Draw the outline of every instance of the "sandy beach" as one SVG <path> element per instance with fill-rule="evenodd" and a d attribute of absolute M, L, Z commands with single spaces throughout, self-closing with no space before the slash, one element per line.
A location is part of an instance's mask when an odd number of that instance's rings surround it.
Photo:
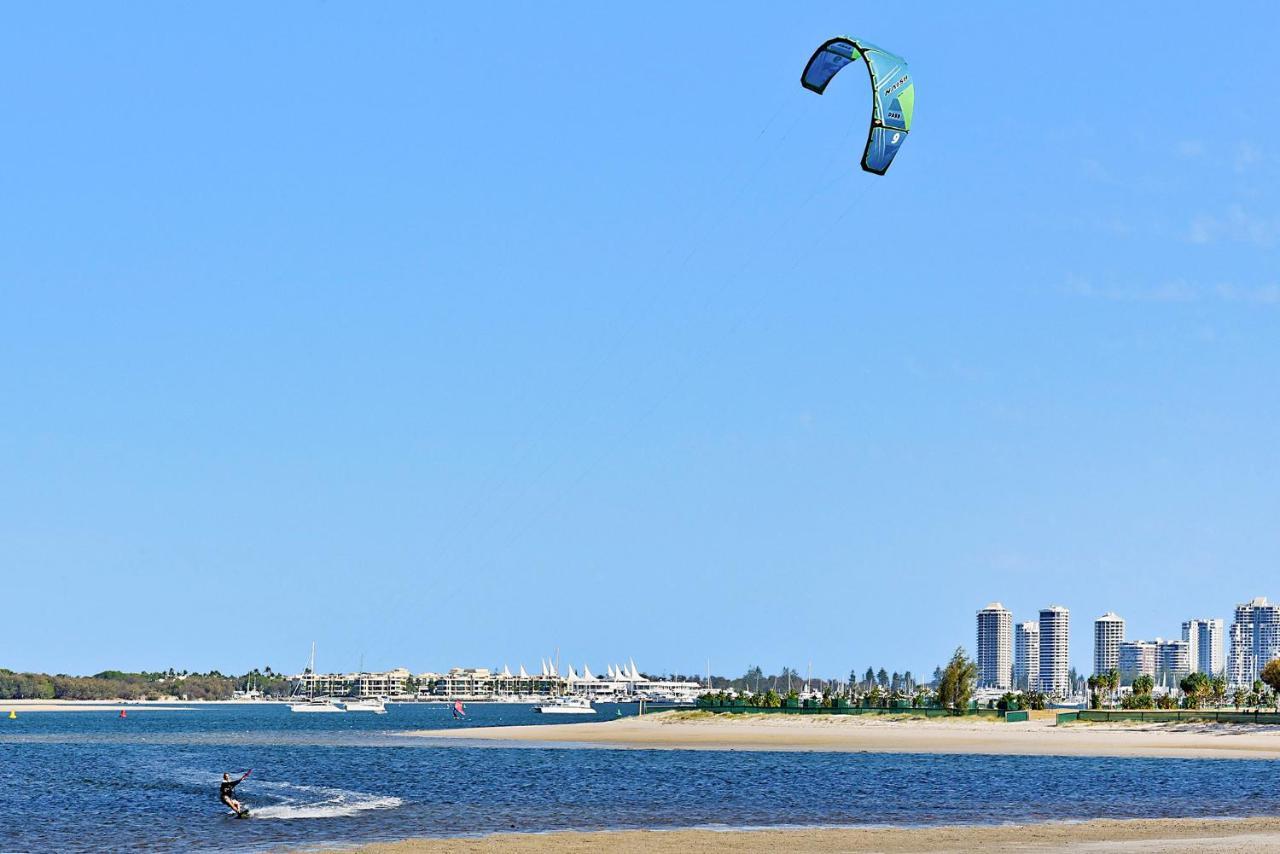
<path fill-rule="evenodd" d="M 692 851 L 727 851 L 767 854 L 778 851 L 830 854 L 834 852 L 958 852 L 973 850 L 1035 852 L 1240 852 L 1280 851 L 1280 818 L 1218 820 L 1198 819 L 1123 820 L 988 826 L 953 826 L 932 828 L 812 829 L 743 831 L 690 830 L 601 832 L 595 833 L 504 834 L 472 839 L 417 839 L 358 848 L 367 854 L 400 854 L 538 852 L 550 854 L 583 854 L 597 851 L 675 854 Z"/>
<path fill-rule="evenodd" d="M 572 724 L 417 731 L 409 734 L 420 737 L 474 743 L 497 742 L 526 742 L 659 749 L 829 751 L 901 753 L 978 753 L 985 754 L 1216 758 L 1280 758 L 1280 728 L 1262 725 L 1189 723 L 1181 724 L 1071 724 L 1057 727 L 1051 717 L 1019 723 L 973 718 L 892 719 L 864 716 L 719 715 L 701 712 L 669 712 L 646 716 Z"/>
<path fill-rule="evenodd" d="M 111 712 L 117 714 L 123 709 L 130 713 L 137 711 L 191 711 L 193 704 L 174 701 L 112 701 L 44 700 L 0 700 L 0 718 L 6 718 L 11 711 L 15 712 L 20 716 L 27 713 L 56 712 Z M 206 701 L 211 705 L 216 701 Z"/>

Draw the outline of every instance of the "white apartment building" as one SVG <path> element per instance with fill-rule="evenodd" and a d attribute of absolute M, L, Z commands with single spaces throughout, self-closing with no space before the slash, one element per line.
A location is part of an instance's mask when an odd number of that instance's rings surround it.
<path fill-rule="evenodd" d="M 1008 690 L 1013 687 L 1013 648 L 1012 613 L 999 602 L 994 602 L 977 612 L 977 653 L 978 687 Z"/>
<path fill-rule="evenodd" d="M 1121 674 L 1122 684 L 1131 685 L 1136 678 L 1143 675 L 1155 677 L 1157 665 L 1156 644 L 1147 641 L 1136 640 L 1120 642 L 1118 652 L 1118 668 Z"/>
<path fill-rule="evenodd" d="M 1188 643 L 1190 665 L 1193 671 L 1204 673 L 1210 676 L 1220 676 L 1225 670 L 1223 619 L 1219 618 L 1193 618 L 1182 623 L 1182 639 Z"/>
<path fill-rule="evenodd" d="M 1021 690 L 1038 689 L 1039 679 L 1039 624 L 1033 620 L 1017 624 L 1015 631 L 1015 650 L 1014 673 L 1015 687 Z"/>
<path fill-rule="evenodd" d="M 1155 666 L 1157 683 L 1176 690 L 1180 681 L 1191 672 L 1189 649 L 1189 642 L 1182 640 L 1168 640 L 1155 638 Z"/>
<path fill-rule="evenodd" d="M 1039 611 L 1039 667 L 1038 682 L 1040 691 L 1053 697 L 1063 698 L 1071 693 L 1069 654 L 1069 610 L 1061 606 L 1051 606 Z"/>
<path fill-rule="evenodd" d="M 1276 658 L 1280 658 L 1280 605 L 1270 604 L 1265 597 L 1260 597 L 1236 606 L 1234 620 L 1231 627 L 1231 646 L 1227 664 L 1228 680 L 1233 687 L 1250 687 L 1266 664 Z"/>
<path fill-rule="evenodd" d="M 1125 620 L 1112 612 L 1108 612 L 1094 620 L 1094 675 L 1101 675 L 1119 667 L 1119 646 L 1125 639 Z"/>
<path fill-rule="evenodd" d="M 397 697 L 409 694 L 410 672 L 402 667 L 386 672 L 336 673 L 307 673 L 299 674 L 289 677 L 299 692 L 312 696 L 372 698 L 377 697 Z"/>
<path fill-rule="evenodd" d="M 1253 658 L 1258 674 L 1270 662 L 1280 657 L 1280 605 L 1268 604 L 1254 608 L 1253 623 Z"/>

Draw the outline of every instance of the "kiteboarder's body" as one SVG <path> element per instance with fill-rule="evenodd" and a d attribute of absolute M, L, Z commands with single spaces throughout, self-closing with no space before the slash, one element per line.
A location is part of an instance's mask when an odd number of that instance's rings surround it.
<path fill-rule="evenodd" d="M 250 772 L 246 771 L 240 778 L 232 780 L 228 773 L 224 773 L 220 785 L 220 800 L 232 810 L 234 814 L 239 815 L 245 811 L 240 802 L 234 798 L 234 788 L 246 778 Z"/>

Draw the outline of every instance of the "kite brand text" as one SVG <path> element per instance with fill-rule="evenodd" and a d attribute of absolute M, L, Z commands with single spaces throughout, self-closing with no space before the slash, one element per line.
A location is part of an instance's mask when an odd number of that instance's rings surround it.
<path fill-rule="evenodd" d="M 900 88 L 909 80 L 909 75 L 904 75 L 891 86 L 885 89 L 883 93 L 886 96 Z"/>

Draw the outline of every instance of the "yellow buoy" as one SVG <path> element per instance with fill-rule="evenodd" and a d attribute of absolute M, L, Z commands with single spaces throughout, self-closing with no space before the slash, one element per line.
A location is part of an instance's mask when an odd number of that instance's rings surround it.
<path fill-rule="evenodd" d="M 9 719 L 16 719 L 17 717 L 16 710 L 11 710 L 9 714 Z"/>

